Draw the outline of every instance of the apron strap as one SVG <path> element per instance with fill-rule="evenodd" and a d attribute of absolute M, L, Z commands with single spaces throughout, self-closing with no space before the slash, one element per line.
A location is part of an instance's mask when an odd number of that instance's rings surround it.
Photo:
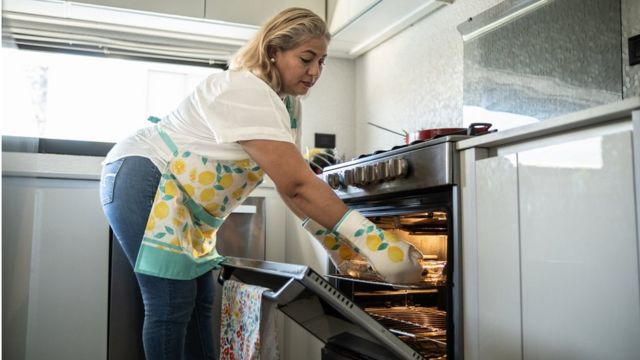
<path fill-rule="evenodd" d="M 162 140 L 172 153 L 174 157 L 178 156 L 179 152 L 178 148 L 166 132 L 157 125 L 156 124 L 156 128 Z"/>
<path fill-rule="evenodd" d="M 200 205 L 194 201 L 191 197 L 187 195 L 188 193 L 183 187 L 173 174 L 168 175 L 173 179 L 184 197 L 183 203 L 197 219 L 214 228 L 219 228 L 225 220 L 211 215 Z M 165 144 L 173 154 L 174 157 L 178 156 L 179 152 L 178 148 L 167 133 L 156 124 L 156 128 L 161 138 Z M 151 116 L 148 120 L 157 123 L 160 119 Z"/>
<path fill-rule="evenodd" d="M 155 124 L 156 124 L 156 128 L 161 138 L 165 144 L 170 150 L 172 152 L 173 156 L 177 156 L 179 153 L 178 147 L 175 144 L 171 139 L 168 134 L 157 125 L 161 120 L 160 118 L 153 116 L 148 116 L 147 120 Z"/>
<path fill-rule="evenodd" d="M 297 127 L 297 120 L 294 115 L 293 112 L 290 96 L 286 96 L 285 98 L 285 102 L 286 108 L 290 118 L 290 125 L 291 129 L 296 129 Z"/>
<path fill-rule="evenodd" d="M 190 210 L 191 214 L 195 216 L 199 220 L 203 222 L 207 225 L 217 229 L 222 225 L 225 219 L 221 218 L 215 217 L 208 213 L 203 207 L 203 206 L 197 203 L 189 196 L 187 192 L 178 180 L 173 174 L 168 174 L 175 183 L 183 195 L 183 204 Z"/>

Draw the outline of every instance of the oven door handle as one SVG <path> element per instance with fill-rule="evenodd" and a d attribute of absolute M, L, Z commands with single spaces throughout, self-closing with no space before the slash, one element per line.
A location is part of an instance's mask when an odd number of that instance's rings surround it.
<path fill-rule="evenodd" d="M 297 298 L 299 294 L 305 291 L 305 287 L 292 276 L 287 282 L 276 291 L 271 290 L 267 290 L 262 293 L 263 298 L 265 298 L 271 301 L 275 302 L 279 305 L 285 305 Z M 220 271 L 218 278 L 218 283 L 223 284 L 225 280 L 229 279 L 230 275 L 225 271 Z M 227 270 L 225 267 L 223 270 Z"/>
<path fill-rule="evenodd" d="M 282 287 L 275 292 L 268 290 L 263 293 L 263 297 L 275 302 L 280 305 L 284 305 L 289 303 L 299 296 L 299 294 L 305 291 L 305 287 L 299 282 L 294 278 L 290 278 Z"/>

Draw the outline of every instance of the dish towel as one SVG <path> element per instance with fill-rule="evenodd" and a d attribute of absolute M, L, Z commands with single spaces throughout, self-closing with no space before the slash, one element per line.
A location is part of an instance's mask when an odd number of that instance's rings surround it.
<path fill-rule="evenodd" d="M 221 319 L 220 360 L 279 360 L 275 322 L 276 302 L 262 299 L 262 293 L 271 289 L 245 284 L 231 280 L 226 280 L 223 285 Z"/>

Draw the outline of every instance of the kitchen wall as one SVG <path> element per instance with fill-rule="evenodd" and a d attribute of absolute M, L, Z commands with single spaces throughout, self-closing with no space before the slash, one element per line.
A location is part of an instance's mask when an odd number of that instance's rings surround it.
<path fill-rule="evenodd" d="M 302 123 L 303 134 L 302 139 L 302 148 L 303 152 L 307 146 L 314 147 L 314 133 L 330 133 L 336 135 L 336 148 L 341 154 L 345 154 L 348 160 L 355 154 L 355 145 L 353 140 L 355 135 L 355 125 L 354 121 L 355 115 L 355 62 L 351 60 L 335 58 L 329 58 L 319 80 L 302 101 L 303 106 Z"/>
<path fill-rule="evenodd" d="M 462 126 L 463 72 L 463 44 L 461 36 L 456 27 L 469 18 L 498 4 L 502 0 L 457 0 L 451 5 L 447 6 L 417 23 L 371 51 L 356 59 L 356 140 L 355 153 L 365 153 L 403 143 L 401 137 L 367 125 L 368 121 L 399 131 L 422 128 Z M 623 26 L 623 47 L 626 51 L 628 37 L 640 33 L 640 2 L 636 0 L 622 0 Z M 640 95 L 640 66 L 628 67 L 628 56 L 623 55 L 623 79 L 625 96 Z"/>

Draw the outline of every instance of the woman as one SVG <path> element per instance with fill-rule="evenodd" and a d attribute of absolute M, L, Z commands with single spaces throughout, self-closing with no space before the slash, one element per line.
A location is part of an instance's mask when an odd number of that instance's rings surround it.
<path fill-rule="evenodd" d="M 382 231 L 355 211 L 349 211 L 328 186 L 315 176 L 303 159 L 295 143 L 300 118 L 298 97 L 306 94 L 319 78 L 326 56 L 330 36 L 323 20 L 307 9 L 292 8 L 283 11 L 267 22 L 250 42 L 235 55 L 230 70 L 212 75 L 205 80 L 171 113 L 152 126 L 142 129 L 117 144 L 106 158 L 101 181 L 101 197 L 105 213 L 118 240 L 135 269 L 145 308 L 143 339 L 147 359 L 214 358 L 211 323 L 213 296 L 213 280 L 210 272 L 224 259 L 215 251 L 216 231 L 233 208 L 241 203 L 261 181 L 264 172 L 272 179 L 286 204 L 299 216 L 309 218 L 304 225 L 316 235 L 333 234 L 346 247 L 365 256 L 385 279 L 396 282 L 418 281 L 421 270 L 418 261 L 420 254 L 408 244 Z"/>

